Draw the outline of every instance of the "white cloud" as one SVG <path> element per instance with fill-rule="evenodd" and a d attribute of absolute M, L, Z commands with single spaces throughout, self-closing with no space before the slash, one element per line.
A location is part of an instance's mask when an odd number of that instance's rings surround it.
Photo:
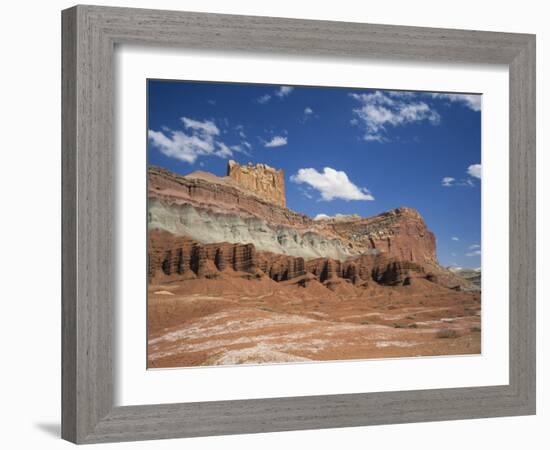
<path fill-rule="evenodd" d="M 463 178 L 458 180 L 453 177 L 447 176 L 442 178 L 441 182 L 441 186 L 446 187 L 465 186 L 474 187 L 475 185 L 473 178 L 481 179 L 481 171 L 482 167 L 481 164 L 473 164 L 468 167 L 466 171 L 469 177 Z"/>
<path fill-rule="evenodd" d="M 381 134 L 370 134 L 366 133 L 363 137 L 364 140 L 370 142 L 379 142 L 381 143 L 388 142 L 388 139 L 384 138 Z"/>
<path fill-rule="evenodd" d="M 366 188 L 360 188 L 350 181 L 346 173 L 342 171 L 338 171 L 329 167 L 325 167 L 322 173 L 312 168 L 302 168 L 294 175 L 290 176 L 291 181 L 299 184 L 304 183 L 319 191 L 323 200 L 330 201 L 335 199 L 352 200 L 374 200 L 374 198 Z"/>
<path fill-rule="evenodd" d="M 320 117 L 318 115 L 314 113 L 314 110 L 310 107 L 309 106 L 304 108 L 302 120 L 301 118 L 300 122 L 302 123 L 306 123 L 308 120 Z"/>
<path fill-rule="evenodd" d="M 287 137 L 281 136 L 275 136 L 269 141 L 264 143 L 264 146 L 270 148 L 282 146 L 287 145 L 288 139 Z"/>
<path fill-rule="evenodd" d="M 228 158 L 232 156 L 233 155 L 232 150 L 233 149 L 237 151 L 241 151 L 240 150 L 238 146 L 232 146 L 231 150 L 227 145 L 222 142 L 218 142 L 217 144 L 219 148 L 219 149 L 215 155 L 224 158 Z"/>
<path fill-rule="evenodd" d="M 235 130 L 239 135 L 241 138 L 246 139 L 247 137 L 244 131 L 244 129 L 243 125 L 237 125 L 236 127 L 235 125 Z"/>
<path fill-rule="evenodd" d="M 480 245 L 478 244 L 472 244 L 474 245 L 470 245 L 469 248 L 470 250 L 479 249 L 480 247 Z"/>
<path fill-rule="evenodd" d="M 315 221 L 334 220 L 338 221 L 339 220 L 346 220 L 357 219 L 361 217 L 359 215 L 355 215 L 345 214 L 338 213 L 332 216 L 322 213 L 320 213 L 315 216 L 313 220 Z"/>
<path fill-rule="evenodd" d="M 287 86 L 281 86 L 275 93 L 275 95 L 281 98 L 288 96 L 294 89 L 293 87 Z"/>
<path fill-rule="evenodd" d="M 354 93 L 350 94 L 351 97 L 360 103 L 359 107 L 353 110 L 355 117 L 365 127 L 366 131 L 364 139 L 368 141 L 375 141 L 382 142 L 387 141 L 386 135 L 387 127 L 395 127 L 417 122 L 426 121 L 434 125 L 439 123 L 440 119 L 439 114 L 426 103 L 420 100 L 416 100 L 414 95 L 403 95 L 409 93 L 376 91 L 371 93 L 364 93 L 360 94 Z"/>
<path fill-rule="evenodd" d="M 475 178 L 481 179 L 482 173 L 481 175 L 482 168 L 481 164 L 472 164 L 474 165 L 470 165 L 467 170 L 468 175 Z"/>
<path fill-rule="evenodd" d="M 481 250 L 477 250 L 470 252 L 466 253 L 466 256 L 470 257 L 477 256 L 481 255 Z"/>
<path fill-rule="evenodd" d="M 454 236 L 450 238 L 454 241 L 459 241 L 459 238 L 455 236 Z"/>
<path fill-rule="evenodd" d="M 271 99 L 271 95 L 267 94 L 266 94 L 264 95 L 263 95 L 258 98 L 257 97 L 257 102 L 261 104 L 265 104 L 269 102 Z"/>
<path fill-rule="evenodd" d="M 320 213 L 315 216 L 313 220 L 315 221 L 326 220 L 330 219 L 332 217 L 326 214 Z"/>
<path fill-rule="evenodd" d="M 441 93 L 433 93 L 430 95 L 434 98 L 437 98 L 447 100 L 451 102 L 457 102 L 462 104 L 470 109 L 474 111 L 481 111 L 481 95 L 471 94 L 463 94 Z"/>
<path fill-rule="evenodd" d="M 203 134 L 215 136 L 220 134 L 220 132 L 218 127 L 211 121 L 206 121 L 202 122 L 185 117 L 182 117 L 181 119 L 185 127 L 192 130 L 196 130 L 200 133 L 205 133 Z"/>
<path fill-rule="evenodd" d="M 456 181 L 455 178 L 451 177 L 444 177 L 442 180 L 442 186 L 446 187 L 450 187 L 454 185 L 452 184 Z"/>
<path fill-rule="evenodd" d="M 269 102 L 273 99 L 273 95 L 274 96 L 281 98 L 281 99 L 288 96 L 294 89 L 293 87 L 287 86 L 282 86 L 277 89 L 271 94 L 265 94 L 257 98 L 256 101 L 261 104 L 265 104 Z"/>
<path fill-rule="evenodd" d="M 182 117 L 181 121 L 185 130 L 172 130 L 163 126 L 162 131 L 148 130 L 148 136 L 151 143 L 156 148 L 162 153 L 167 156 L 192 164 L 201 156 L 216 156 L 222 158 L 228 158 L 233 156 L 233 151 L 244 151 L 240 144 L 230 146 L 219 139 L 220 130 L 214 122 L 209 120 L 201 121 L 186 117 Z"/>

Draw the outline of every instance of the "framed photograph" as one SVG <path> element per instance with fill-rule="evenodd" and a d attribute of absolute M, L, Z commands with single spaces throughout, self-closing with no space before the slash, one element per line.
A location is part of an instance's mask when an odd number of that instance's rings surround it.
<path fill-rule="evenodd" d="M 71 442 L 86 443 L 200 436 L 535 414 L 535 39 L 533 35 L 86 6 L 63 10 L 63 343 L 62 436 Z"/>

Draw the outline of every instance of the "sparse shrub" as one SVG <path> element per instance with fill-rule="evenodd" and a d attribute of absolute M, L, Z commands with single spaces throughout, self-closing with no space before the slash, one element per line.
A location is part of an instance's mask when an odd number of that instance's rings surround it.
<path fill-rule="evenodd" d="M 403 324 L 398 323 L 394 323 L 393 326 L 395 328 L 404 328 L 407 327 Z"/>
<path fill-rule="evenodd" d="M 470 328 L 470 331 L 473 332 L 481 332 L 481 327 L 479 326 L 474 326 Z"/>
<path fill-rule="evenodd" d="M 457 334 L 456 330 L 450 329 L 441 329 L 436 333 L 436 337 L 439 338 L 457 338 L 458 336 L 458 332 Z"/>
<path fill-rule="evenodd" d="M 418 325 L 415 323 L 411 323 L 413 324 L 409 324 L 408 327 L 409 328 L 418 328 Z"/>

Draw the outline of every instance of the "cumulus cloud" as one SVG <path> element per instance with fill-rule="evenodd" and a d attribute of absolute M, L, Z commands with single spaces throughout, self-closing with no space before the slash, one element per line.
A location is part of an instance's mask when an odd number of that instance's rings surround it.
<path fill-rule="evenodd" d="M 466 256 L 471 257 L 476 256 L 480 256 L 481 254 L 481 250 L 474 250 L 474 251 L 466 253 Z"/>
<path fill-rule="evenodd" d="M 451 239 L 454 241 L 459 241 L 459 238 L 455 236 L 454 235 Z"/>
<path fill-rule="evenodd" d="M 202 121 L 193 119 L 188 117 L 182 117 L 181 120 L 184 130 L 172 130 L 166 127 L 162 127 L 162 131 L 148 130 L 148 137 L 152 145 L 165 155 L 188 163 L 192 164 L 201 156 L 216 156 L 222 158 L 228 158 L 232 156 L 234 151 L 244 151 L 241 144 L 237 144 L 229 146 L 220 139 L 220 129 L 213 121 L 207 120 Z"/>
<path fill-rule="evenodd" d="M 283 136 L 274 136 L 271 140 L 264 143 L 264 146 L 270 148 L 278 147 L 282 146 L 287 145 L 288 141 L 288 138 Z"/>
<path fill-rule="evenodd" d="M 450 187 L 454 185 L 452 184 L 456 181 L 455 178 L 451 177 L 444 177 L 442 180 L 442 186 L 446 187 Z"/>
<path fill-rule="evenodd" d="M 306 107 L 304 110 L 304 115 L 312 115 L 313 113 L 313 109 L 309 107 Z"/>
<path fill-rule="evenodd" d="M 275 93 L 275 95 L 281 98 L 288 96 L 294 89 L 293 87 L 287 86 L 281 86 Z"/>
<path fill-rule="evenodd" d="M 409 93 L 399 92 L 391 92 L 373 91 L 375 92 L 357 94 L 353 93 L 349 95 L 360 104 L 358 108 L 353 109 L 354 118 L 351 122 L 364 126 L 366 131 L 364 137 L 365 141 L 373 141 L 384 142 L 388 140 L 386 133 L 388 127 L 396 127 L 412 123 L 425 121 L 435 125 L 439 123 L 440 115 L 425 102 L 417 99 L 415 95 L 403 95 Z"/>
<path fill-rule="evenodd" d="M 369 189 L 359 187 L 350 181 L 346 173 L 342 171 L 338 171 L 329 167 L 325 167 L 322 173 L 312 168 L 302 168 L 294 175 L 290 176 L 291 181 L 299 184 L 304 183 L 310 186 L 319 192 L 322 200 L 329 201 L 336 199 L 351 200 L 374 200 L 374 198 L 368 190 Z"/>
<path fill-rule="evenodd" d="M 467 172 L 469 176 L 479 179 L 481 179 L 481 172 L 482 168 L 481 164 L 473 164 L 468 167 Z"/>
<path fill-rule="evenodd" d="M 480 245 L 478 244 L 472 244 L 474 245 L 470 245 L 469 248 L 471 250 L 479 249 L 480 247 Z"/>
<path fill-rule="evenodd" d="M 473 94 L 463 94 L 441 93 L 431 93 L 432 98 L 444 99 L 450 102 L 455 102 L 460 103 L 474 111 L 481 111 L 481 95 Z"/>

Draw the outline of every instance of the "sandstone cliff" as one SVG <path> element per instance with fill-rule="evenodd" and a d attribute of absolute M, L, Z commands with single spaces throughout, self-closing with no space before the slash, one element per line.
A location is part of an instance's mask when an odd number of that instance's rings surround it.
<path fill-rule="evenodd" d="M 351 249 L 373 249 L 399 259 L 417 262 L 424 262 L 437 263 L 435 237 L 428 229 L 423 219 L 417 211 L 411 208 L 400 207 L 370 218 L 357 218 L 341 219 L 330 221 L 321 221 L 317 227 L 338 237 L 342 242 L 346 242 Z"/>
<path fill-rule="evenodd" d="M 249 190 L 274 204 L 282 207 L 286 207 L 285 183 L 283 170 L 277 170 L 267 165 L 263 164 L 251 165 L 253 164 L 241 165 L 230 159 L 227 169 L 227 176 L 235 181 L 242 187 Z"/>

